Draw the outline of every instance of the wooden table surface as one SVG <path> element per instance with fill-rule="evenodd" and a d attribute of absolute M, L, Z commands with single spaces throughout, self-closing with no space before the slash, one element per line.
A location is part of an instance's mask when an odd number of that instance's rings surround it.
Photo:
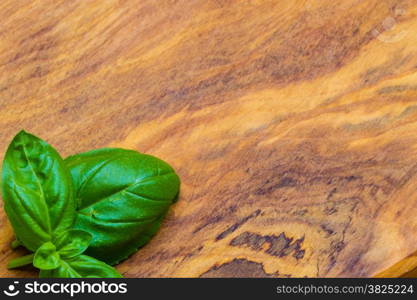
<path fill-rule="evenodd" d="M 417 266 L 417 187 L 417 2 L 413 0 L 305 0 L 283 1 L 249 0 L 245 1 L 221 0 L 188 1 L 100 0 L 2 0 L 0 6 L 0 160 L 12 137 L 22 128 L 51 142 L 64 156 L 94 148 L 109 146 L 126 147 L 161 157 L 175 167 L 182 180 L 181 198 L 170 211 L 159 233 L 148 245 L 117 267 L 127 277 L 178 277 L 255 276 L 268 277 L 401 276 Z M 13 233 L 2 208 L 0 214 L 0 276 L 36 276 L 34 269 L 7 271 L 6 261 L 25 252 L 10 250 Z"/>

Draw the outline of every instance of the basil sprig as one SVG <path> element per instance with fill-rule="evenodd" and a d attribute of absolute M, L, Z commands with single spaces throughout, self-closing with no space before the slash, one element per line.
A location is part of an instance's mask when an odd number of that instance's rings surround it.
<path fill-rule="evenodd" d="M 5 210 L 16 234 L 16 241 L 12 243 L 12 247 L 23 245 L 33 253 L 13 260 L 8 264 L 9 269 L 31 264 L 40 269 L 40 277 L 122 277 L 119 273 L 108 264 L 115 264 L 126 258 L 148 242 L 157 231 L 170 206 L 178 196 L 180 184 L 179 177 L 167 163 L 155 157 L 130 150 L 115 148 L 104 148 L 70 156 L 64 161 L 50 145 L 31 134 L 21 131 L 11 142 L 4 158 L 2 175 L 3 179 L 2 185 Z"/>
<path fill-rule="evenodd" d="M 70 174 L 59 154 L 48 144 L 40 139 L 21 130 L 13 140 L 9 146 L 3 162 L 2 179 L 2 186 L 4 207 L 16 235 L 17 243 L 22 245 L 34 253 L 11 261 L 7 267 L 12 268 L 19 267 L 31 263 L 41 270 L 40 276 L 51 277 L 122 277 L 115 269 L 95 259 L 81 254 L 86 250 L 92 238 L 90 233 L 79 230 L 72 230 L 76 214 L 75 200 L 73 186 Z"/>

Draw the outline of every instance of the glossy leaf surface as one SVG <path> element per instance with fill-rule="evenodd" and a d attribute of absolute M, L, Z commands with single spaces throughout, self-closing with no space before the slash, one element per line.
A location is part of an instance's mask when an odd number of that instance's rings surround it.
<path fill-rule="evenodd" d="M 178 194 L 180 182 L 179 178 L 171 167 L 160 159 L 134 151 L 114 148 L 105 148 L 84 153 L 69 157 L 65 161 L 71 173 L 75 187 L 78 211 L 75 227 L 89 232 L 94 236 L 86 253 L 110 264 L 114 264 L 124 259 L 146 243 L 156 232 L 163 217 Z"/>
<path fill-rule="evenodd" d="M 50 242 L 45 242 L 42 246 L 38 248 L 35 254 L 33 262 L 33 265 L 39 269 L 44 270 L 50 270 L 59 267 L 60 263 L 60 257 L 56 249 L 55 245 Z"/>
<path fill-rule="evenodd" d="M 70 230 L 63 233 L 56 238 L 54 242 L 58 250 L 59 255 L 64 258 L 71 258 L 81 254 L 87 249 L 92 239 L 92 235 L 86 231 L 78 230 Z"/>
<path fill-rule="evenodd" d="M 4 206 L 17 238 L 25 247 L 32 251 L 36 251 L 42 244 L 49 241 L 55 236 L 71 227 L 75 217 L 74 211 L 75 207 L 73 188 L 70 175 L 61 157 L 50 145 L 38 138 L 21 130 L 10 144 L 3 161 L 2 178 L 2 185 Z"/>

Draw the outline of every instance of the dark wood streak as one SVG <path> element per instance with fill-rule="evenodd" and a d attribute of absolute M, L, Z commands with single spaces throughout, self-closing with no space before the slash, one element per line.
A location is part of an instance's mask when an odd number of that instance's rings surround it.
<path fill-rule="evenodd" d="M 256 217 L 262 212 L 259 209 L 257 210 L 251 214 L 245 217 L 239 221 L 230 226 L 230 227 L 218 235 L 215 239 L 217 241 L 223 239 L 235 231 L 240 227 L 251 219 Z"/>
<path fill-rule="evenodd" d="M 230 262 L 228 262 L 218 266 L 213 266 L 211 269 L 200 275 L 201 278 L 226 278 L 233 277 L 256 278 L 271 278 L 276 277 L 280 275 L 279 273 L 270 274 L 266 273 L 262 265 L 262 264 L 251 261 L 244 259 L 235 259 Z"/>
<path fill-rule="evenodd" d="M 295 240 L 286 236 L 284 232 L 283 232 L 278 235 L 261 235 L 254 233 L 248 232 L 244 232 L 230 241 L 230 245 L 240 247 L 249 247 L 255 251 L 259 251 L 263 250 L 268 254 L 272 256 L 280 257 L 284 257 L 291 254 L 298 260 L 304 258 L 305 250 L 301 249 L 304 237 Z M 267 244 L 266 250 L 264 250 Z"/>

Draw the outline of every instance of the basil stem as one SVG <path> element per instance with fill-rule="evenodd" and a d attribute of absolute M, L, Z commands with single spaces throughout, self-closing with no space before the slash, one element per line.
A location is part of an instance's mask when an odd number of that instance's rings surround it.
<path fill-rule="evenodd" d="M 7 266 L 8 269 L 12 269 L 20 267 L 27 265 L 32 264 L 34 256 L 34 254 L 30 254 L 28 255 L 16 258 L 10 261 Z"/>

